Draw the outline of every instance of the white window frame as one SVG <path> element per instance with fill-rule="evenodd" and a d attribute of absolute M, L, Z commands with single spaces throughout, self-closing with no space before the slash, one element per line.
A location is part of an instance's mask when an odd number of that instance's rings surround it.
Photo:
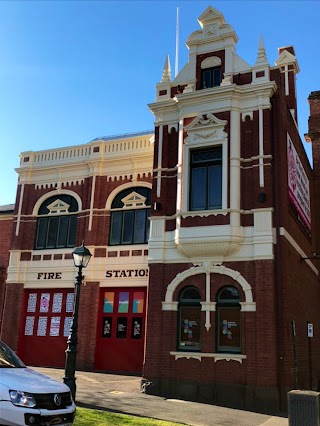
<path fill-rule="evenodd" d="M 190 151 L 195 150 L 222 146 L 222 208 L 214 210 L 192 211 L 193 214 L 198 214 L 212 212 L 219 212 L 228 208 L 227 195 L 228 197 L 228 135 L 224 132 L 224 128 L 228 121 L 218 119 L 211 114 L 208 114 L 205 121 L 202 116 L 198 116 L 190 125 L 185 128 L 189 136 L 185 139 L 183 147 L 183 162 L 182 185 L 182 212 L 190 212 L 189 206 L 190 188 Z"/>

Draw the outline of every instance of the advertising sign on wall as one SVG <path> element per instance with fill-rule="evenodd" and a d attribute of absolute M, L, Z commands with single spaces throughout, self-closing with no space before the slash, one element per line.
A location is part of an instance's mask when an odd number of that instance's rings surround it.
<path fill-rule="evenodd" d="M 294 207 L 303 223 L 308 230 L 311 231 L 311 224 L 310 201 L 309 180 L 306 174 L 303 166 L 301 162 L 293 144 L 290 138 L 289 134 L 287 134 L 287 146 L 288 168 L 288 187 L 289 197 L 290 201 Z"/>

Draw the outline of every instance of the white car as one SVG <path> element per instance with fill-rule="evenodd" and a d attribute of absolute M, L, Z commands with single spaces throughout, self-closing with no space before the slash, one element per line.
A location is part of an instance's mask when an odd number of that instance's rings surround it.
<path fill-rule="evenodd" d="M 11 349 L 7 345 L 0 341 L 0 425 L 18 426 L 47 426 L 51 425 L 66 426 L 72 425 L 74 420 L 76 408 L 75 404 L 72 399 L 69 387 L 47 376 L 26 367 L 23 363 Z"/>

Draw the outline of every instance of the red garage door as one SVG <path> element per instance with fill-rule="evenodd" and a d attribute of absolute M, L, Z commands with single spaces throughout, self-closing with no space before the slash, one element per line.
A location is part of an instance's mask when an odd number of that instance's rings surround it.
<path fill-rule="evenodd" d="M 40 290 L 25 290 L 23 309 L 19 339 L 18 354 L 27 365 L 32 365 L 58 367 L 63 367 L 65 363 L 65 353 L 72 317 L 73 309 L 74 293 L 74 289 L 57 289 L 51 290 L 42 289 Z"/>
<path fill-rule="evenodd" d="M 115 289 L 103 288 L 100 291 L 100 295 L 95 363 L 95 368 L 99 370 L 104 370 L 118 372 L 142 373 L 142 369 L 144 352 L 144 340 L 146 301 L 146 288 Z"/>

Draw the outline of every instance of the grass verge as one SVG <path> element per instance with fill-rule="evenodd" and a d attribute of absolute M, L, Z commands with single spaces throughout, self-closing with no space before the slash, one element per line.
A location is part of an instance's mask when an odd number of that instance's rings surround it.
<path fill-rule="evenodd" d="M 181 426 L 181 424 L 148 418 L 134 416 L 128 415 L 111 413 L 107 411 L 89 409 L 77 407 L 75 420 L 72 426 L 121 426 L 125 425 L 136 426 Z"/>

